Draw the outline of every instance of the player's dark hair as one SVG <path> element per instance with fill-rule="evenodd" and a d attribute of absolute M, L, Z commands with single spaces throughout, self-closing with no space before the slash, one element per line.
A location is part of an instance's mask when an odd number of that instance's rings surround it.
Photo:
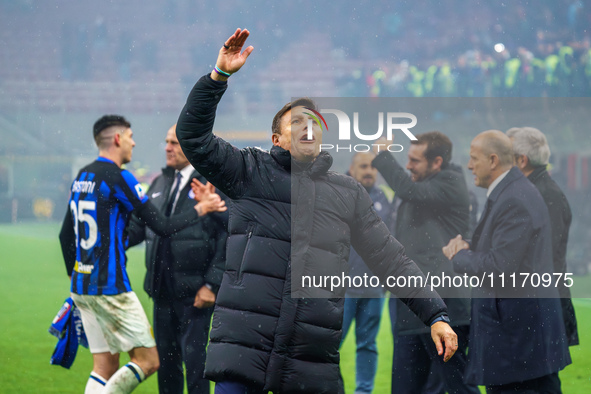
<path fill-rule="evenodd" d="M 430 131 L 432 132 L 423 133 L 416 136 L 418 140 L 412 140 L 410 144 L 421 145 L 427 145 L 424 155 L 430 165 L 437 156 L 442 157 L 442 162 L 441 169 L 446 168 L 451 160 L 452 154 L 452 144 L 449 138 L 439 131 Z"/>
<path fill-rule="evenodd" d="M 97 120 L 93 127 L 93 135 L 96 141 L 99 134 L 104 130 L 113 126 L 122 126 L 126 128 L 130 128 L 131 124 L 123 116 L 117 115 L 105 115 Z"/>
<path fill-rule="evenodd" d="M 315 110 L 317 110 L 315 102 L 309 98 L 305 97 L 303 98 L 299 98 L 284 105 L 284 107 L 277 112 L 273 119 L 272 126 L 272 133 L 281 135 L 280 123 L 283 115 L 294 107 L 303 106 Z"/>

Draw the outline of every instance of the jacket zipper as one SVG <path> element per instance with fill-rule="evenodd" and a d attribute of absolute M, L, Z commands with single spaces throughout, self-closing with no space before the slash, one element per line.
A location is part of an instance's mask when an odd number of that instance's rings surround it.
<path fill-rule="evenodd" d="M 256 224 L 251 222 L 248 226 L 247 229 L 247 241 L 244 250 L 237 277 L 237 283 L 240 283 L 242 280 L 243 271 L 243 267 L 247 252 L 248 252 L 250 242 L 255 228 Z"/>

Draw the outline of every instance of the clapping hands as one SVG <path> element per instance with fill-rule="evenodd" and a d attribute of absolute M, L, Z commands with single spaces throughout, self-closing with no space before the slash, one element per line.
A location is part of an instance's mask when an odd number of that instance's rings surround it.
<path fill-rule="evenodd" d="M 464 240 L 463 240 L 461 235 L 457 235 L 457 236 L 449 241 L 448 245 L 444 246 L 442 250 L 445 256 L 451 261 L 455 255 L 461 250 L 470 248 L 470 245 Z"/>
<path fill-rule="evenodd" d="M 194 199 L 199 202 L 195 207 L 200 217 L 212 212 L 223 212 L 227 210 L 225 203 L 215 191 L 215 187 L 211 183 L 203 184 L 198 179 L 193 179 L 191 185 L 192 190 L 195 195 Z"/>

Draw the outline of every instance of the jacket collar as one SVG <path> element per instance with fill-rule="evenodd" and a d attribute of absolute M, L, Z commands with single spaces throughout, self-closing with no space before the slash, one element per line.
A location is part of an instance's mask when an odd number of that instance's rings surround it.
<path fill-rule="evenodd" d="M 270 153 L 271 155 L 276 162 L 288 171 L 292 171 L 294 173 L 305 173 L 313 178 L 325 174 L 330 168 L 332 166 L 333 160 L 332 156 L 327 152 L 320 152 L 319 156 L 311 163 L 303 163 L 291 158 L 290 152 L 278 146 L 272 146 Z"/>
<path fill-rule="evenodd" d="M 171 179 L 175 178 L 175 169 L 167 166 L 168 167 L 163 167 L 161 170 L 164 177 Z M 199 179 L 202 183 L 206 182 L 205 178 L 196 170 L 192 170 L 190 177 Z"/>
<path fill-rule="evenodd" d="M 167 167 L 162 168 L 162 173 L 165 177 L 169 178 L 173 178 L 175 173 L 175 169 L 167 166 Z"/>
<path fill-rule="evenodd" d="M 526 177 L 533 183 L 539 178 L 543 177 L 547 172 L 546 167 L 544 164 L 543 166 L 536 167 L 533 172 L 528 175 L 530 176 Z"/>
<path fill-rule="evenodd" d="M 274 160 L 286 170 L 289 171 L 291 170 L 291 157 L 290 152 L 278 146 L 273 146 L 271 149 L 270 153 Z"/>
<path fill-rule="evenodd" d="M 331 155 L 327 152 L 320 152 L 319 156 L 313 161 L 308 163 L 303 163 L 296 160 L 292 158 L 292 173 L 302 173 L 309 176 L 311 178 L 315 178 L 320 176 L 326 174 L 332 165 L 333 159 Z"/>
<path fill-rule="evenodd" d="M 514 165 L 509 171 L 505 177 L 493 190 L 488 198 L 492 201 L 496 201 L 496 200 L 502 192 L 508 185 L 521 178 L 525 177 L 521 171 Z"/>

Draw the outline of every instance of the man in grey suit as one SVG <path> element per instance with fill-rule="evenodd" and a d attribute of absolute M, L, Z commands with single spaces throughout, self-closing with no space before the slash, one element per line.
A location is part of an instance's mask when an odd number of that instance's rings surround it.
<path fill-rule="evenodd" d="M 453 263 L 456 272 L 487 278 L 480 286 L 473 287 L 472 314 L 468 363 L 464 378 L 467 383 L 485 385 L 488 393 L 561 393 L 558 372 L 571 362 L 561 315 L 558 294 L 555 288 L 521 287 L 524 275 L 542 275 L 552 272 L 551 238 L 550 220 L 546 206 L 539 192 L 513 164 L 514 159 L 511 141 L 503 132 L 490 130 L 481 133 L 472 140 L 468 168 L 473 172 L 476 186 L 487 188 L 487 200 L 481 218 L 470 244 L 459 235 L 450 241 L 443 251 Z M 508 279 L 513 272 L 520 279 L 513 284 Z M 499 279 L 503 273 L 506 280 L 503 287 Z M 488 280 L 490 274 L 495 281 Z"/>

